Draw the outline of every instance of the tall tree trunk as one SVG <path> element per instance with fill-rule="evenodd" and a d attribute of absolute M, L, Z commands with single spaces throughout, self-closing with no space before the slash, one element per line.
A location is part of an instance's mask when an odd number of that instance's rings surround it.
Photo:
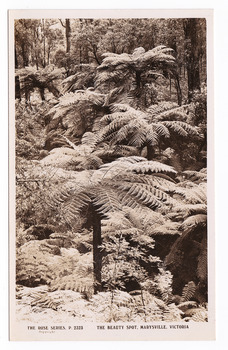
<path fill-rule="evenodd" d="M 63 23 L 61 19 L 59 19 L 59 20 L 61 24 L 65 29 L 66 45 L 66 53 L 69 53 L 70 52 L 71 44 L 71 34 L 70 19 L 65 19 L 65 24 Z"/>
<path fill-rule="evenodd" d="M 186 49 L 187 53 L 186 57 L 187 65 L 188 88 L 188 98 L 189 102 L 191 102 L 193 95 L 193 91 L 196 90 L 200 90 L 200 83 L 199 60 L 199 54 L 200 50 L 198 43 L 198 38 L 197 27 L 198 19 L 196 18 L 190 18 L 185 20 L 184 25 L 184 29 L 185 37 L 187 45 Z"/>
<path fill-rule="evenodd" d="M 23 63 L 23 64 L 24 69 L 27 65 L 28 67 L 28 58 L 27 53 L 26 46 L 24 41 L 22 41 L 21 46 L 22 55 Z M 26 102 L 28 102 L 30 99 L 30 93 L 27 88 L 26 85 L 24 89 L 24 90 Z"/>
<path fill-rule="evenodd" d="M 98 58 L 97 53 L 97 46 L 95 45 L 93 45 L 93 51 L 94 57 L 98 65 L 102 64 L 101 63 Z"/>
<path fill-rule="evenodd" d="M 93 256 L 94 276 L 94 292 L 96 293 L 100 291 L 101 291 L 101 277 L 102 259 L 102 255 L 100 246 L 102 242 L 101 237 L 101 219 L 98 213 L 93 209 L 92 208 L 92 212 L 93 224 L 92 222 L 93 228 Z"/>
<path fill-rule="evenodd" d="M 17 99 L 21 99 L 20 89 L 20 85 L 19 76 L 15 76 L 15 98 Z M 15 48 L 15 69 L 19 68 L 18 67 L 18 62 L 17 58 L 16 45 Z"/>
<path fill-rule="evenodd" d="M 70 41 L 71 34 L 70 19 L 66 19 L 65 22 L 65 28 L 66 32 L 65 30 L 66 36 L 66 52 L 69 53 L 71 48 L 71 39 Z"/>
<path fill-rule="evenodd" d="M 43 56 L 44 54 L 43 59 L 43 68 L 47 67 L 46 66 L 46 42 L 45 38 L 46 40 L 45 35 L 45 19 L 42 19 L 43 31 Z"/>
<path fill-rule="evenodd" d="M 23 67 L 29 66 L 28 65 L 28 58 L 27 51 L 25 46 L 25 42 L 23 41 L 21 44 L 22 55 L 23 61 Z"/>

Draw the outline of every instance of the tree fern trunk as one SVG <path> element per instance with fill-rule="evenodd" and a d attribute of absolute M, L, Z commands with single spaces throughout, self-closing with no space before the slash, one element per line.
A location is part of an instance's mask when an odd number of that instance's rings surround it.
<path fill-rule="evenodd" d="M 101 278 L 102 258 L 101 250 L 100 246 L 102 242 L 101 239 L 101 220 L 99 215 L 93 208 L 92 210 L 92 215 L 93 221 L 92 225 L 93 227 L 93 256 L 94 276 L 94 292 L 96 293 L 100 291 L 101 291 Z"/>
<path fill-rule="evenodd" d="M 48 85 L 48 89 L 57 99 L 59 97 L 60 93 L 58 89 L 51 83 Z"/>
<path fill-rule="evenodd" d="M 45 94 L 44 89 L 45 91 L 44 87 L 39 87 L 39 90 L 42 101 L 45 101 Z"/>
<path fill-rule="evenodd" d="M 153 146 L 149 145 L 147 145 L 147 159 L 149 160 L 153 160 L 154 158 L 154 154 L 155 154 Z"/>
<path fill-rule="evenodd" d="M 141 72 L 140 71 L 136 71 L 136 77 L 135 75 L 136 79 L 136 86 L 137 90 L 140 90 L 141 86 Z"/>

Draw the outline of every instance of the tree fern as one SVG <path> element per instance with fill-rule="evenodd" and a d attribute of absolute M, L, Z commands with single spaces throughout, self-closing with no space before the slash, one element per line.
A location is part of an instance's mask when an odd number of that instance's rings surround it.
<path fill-rule="evenodd" d="M 104 103 L 106 95 L 89 89 L 85 90 L 78 90 L 74 93 L 68 93 L 60 97 L 59 102 L 49 111 L 48 116 L 50 121 L 47 127 L 49 133 L 52 128 L 56 128 L 59 124 L 64 129 L 72 136 L 82 136 L 87 129 L 92 127 L 93 122 L 96 118 Z"/>
<path fill-rule="evenodd" d="M 181 112 L 182 121 L 168 119 L 172 117 L 176 117 L 177 112 L 175 111 L 180 108 L 174 107 L 173 106 L 167 110 L 166 106 L 161 106 L 152 112 L 157 111 L 158 115 L 152 114 L 153 119 L 150 114 L 135 109 L 126 105 L 117 104 L 112 107 L 113 114 L 102 117 L 99 123 L 104 126 L 101 136 L 102 140 L 108 139 L 114 144 L 120 144 L 123 142 L 136 147 L 142 150 L 143 147 L 147 146 L 148 153 L 147 158 L 151 160 L 154 155 L 149 153 L 151 152 L 150 148 L 152 147 L 154 153 L 154 147 L 160 146 L 162 139 L 168 139 L 171 137 L 170 132 L 173 132 L 182 137 L 199 137 L 199 130 L 195 127 L 183 121 L 187 116 L 185 112 Z M 168 120 L 164 120 L 166 117 Z"/>
<path fill-rule="evenodd" d="M 64 94 L 67 92 L 75 92 L 76 90 L 83 89 L 91 87 L 93 87 L 94 83 L 94 80 L 96 72 L 96 66 L 89 64 L 82 64 L 78 65 L 75 65 L 74 68 L 77 72 L 75 74 L 71 75 L 62 81 L 62 87 L 63 85 L 62 93 Z"/>
<path fill-rule="evenodd" d="M 142 173 L 152 174 L 147 176 L 154 176 L 162 181 L 162 174 L 175 176 L 175 171 L 173 168 L 158 162 L 148 162 L 144 157 L 131 156 L 133 157 L 122 157 L 109 164 L 102 165 L 99 170 L 93 171 L 92 176 L 89 182 L 85 181 L 83 186 L 83 182 L 76 184 L 73 179 L 66 183 L 62 188 L 49 195 L 49 201 L 52 207 L 52 210 L 57 211 L 58 215 L 64 219 L 69 227 L 73 227 L 75 221 L 77 222 L 81 212 L 87 211 L 92 204 L 97 213 L 103 217 L 109 217 L 110 213 L 121 211 L 123 207 L 142 208 L 147 206 L 151 208 L 155 209 L 164 205 L 170 206 L 169 197 L 165 192 L 153 186 L 153 181 L 147 185 L 143 179 Z M 132 175 L 137 182 L 133 184 L 128 180 Z M 93 213 L 92 219 L 98 214 Z M 72 152 L 78 151 L 76 147 Z M 169 177 L 163 181 L 168 181 Z M 119 173 L 119 177 L 115 176 Z M 101 222 L 99 217 L 98 222 Z M 94 249 L 97 249 L 95 245 Z"/>
<path fill-rule="evenodd" d="M 57 87 L 52 83 L 56 80 L 60 79 L 65 70 L 56 68 L 52 64 L 42 69 L 36 70 L 36 68 L 31 67 L 27 67 L 20 69 L 16 70 L 16 75 L 20 77 L 21 92 L 26 94 L 25 95 L 26 100 L 28 100 L 30 94 L 35 88 L 39 89 L 42 101 L 46 99 L 45 98 L 44 91 L 46 87 L 55 97 L 59 97 L 60 93 Z"/>
<path fill-rule="evenodd" d="M 174 56 L 172 54 L 173 50 L 164 46 L 159 46 L 146 52 L 143 47 L 136 48 L 131 55 L 124 53 L 121 54 L 105 53 L 104 58 L 101 64 L 97 69 L 97 74 L 95 82 L 96 86 L 106 86 L 110 83 L 115 83 L 115 87 L 122 86 L 124 90 L 138 99 L 144 94 L 143 82 L 146 86 L 146 82 L 151 82 L 155 83 L 157 78 L 169 73 L 176 79 L 176 64 Z"/>

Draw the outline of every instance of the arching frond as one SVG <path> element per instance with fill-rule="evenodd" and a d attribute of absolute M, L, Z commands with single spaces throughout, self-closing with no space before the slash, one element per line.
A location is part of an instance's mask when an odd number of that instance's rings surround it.
<path fill-rule="evenodd" d="M 99 140 L 99 138 L 98 134 L 96 134 L 91 132 L 87 132 L 83 134 L 81 141 L 82 145 L 86 145 L 88 146 L 92 149 L 94 149 L 94 148 L 97 144 Z"/>
<path fill-rule="evenodd" d="M 184 109 L 175 105 L 168 103 L 168 106 L 162 104 L 153 108 L 152 112 L 152 116 L 148 113 L 137 110 L 127 105 L 121 104 L 116 104 L 111 107 L 113 114 L 102 117 L 100 121 L 103 130 L 101 136 L 102 140 L 109 140 L 113 144 L 127 143 L 134 146 L 141 148 L 145 146 L 158 146 L 161 140 L 170 138 L 170 133 L 174 132 L 183 137 L 194 136 L 200 137 L 198 128 L 183 121 L 187 119 L 187 114 L 183 111 Z M 170 118 L 177 117 L 181 120 L 170 120 Z"/>
<path fill-rule="evenodd" d="M 129 157 L 124 157 L 120 158 L 113 162 L 109 164 L 105 164 L 99 168 L 103 171 L 108 172 L 109 170 L 113 172 L 118 169 L 118 173 L 122 170 L 139 174 L 154 173 L 158 173 L 171 174 L 175 175 L 177 173 L 176 172 L 172 167 L 162 163 L 154 161 L 148 161 L 144 158 L 142 157 L 133 156 Z"/>
<path fill-rule="evenodd" d="M 175 193 L 179 195 L 184 198 L 185 198 L 186 203 L 193 204 L 204 204 L 205 206 L 207 199 L 207 188 L 206 183 L 195 184 L 192 182 L 188 182 L 186 183 L 179 183 L 177 187 L 176 185 L 175 192 Z"/>
<path fill-rule="evenodd" d="M 59 103 L 49 110 L 48 115 L 52 117 L 52 120 L 65 118 L 70 112 L 74 112 L 74 117 L 87 110 L 91 110 L 91 108 L 95 108 L 103 105 L 105 99 L 105 95 L 97 92 L 87 89 L 85 90 L 78 90 L 74 93 L 70 92 L 60 97 Z"/>
<path fill-rule="evenodd" d="M 121 182 L 120 184 L 116 183 L 115 187 L 125 192 L 127 192 L 128 195 L 133 197 L 134 198 L 139 202 L 152 208 L 160 207 L 162 205 L 161 201 L 166 201 L 168 196 L 166 198 L 166 195 L 160 191 L 159 193 L 159 191 L 144 184 L 132 184 L 128 182 Z"/>
<path fill-rule="evenodd" d="M 207 172 L 201 171 L 192 171 L 188 170 L 183 172 L 183 176 L 187 179 L 196 183 L 206 182 L 207 180 Z"/>
<path fill-rule="evenodd" d="M 106 186 L 99 186 L 95 188 L 92 188 L 91 192 L 92 202 L 93 204 L 97 209 L 99 213 L 104 214 L 112 212 L 121 211 L 122 206 L 115 191 L 114 191 Z"/>
<path fill-rule="evenodd" d="M 184 287 L 182 293 L 182 299 L 183 303 L 185 301 L 189 301 L 194 295 L 196 290 L 196 286 L 194 282 L 192 281 L 188 282 Z"/>
<path fill-rule="evenodd" d="M 143 174 L 150 173 L 160 173 L 171 174 L 175 175 L 176 173 L 176 172 L 173 168 L 173 167 L 167 165 L 156 161 L 142 161 L 142 162 L 134 164 L 131 165 L 130 170 L 137 173 L 145 173 Z"/>
<path fill-rule="evenodd" d="M 151 125 L 153 129 L 153 131 L 154 129 L 159 136 L 165 136 L 163 137 L 168 138 L 170 137 L 170 133 L 168 128 L 163 124 L 158 122 L 159 123 L 152 123 Z"/>
<path fill-rule="evenodd" d="M 93 154 L 89 155 L 88 155 L 84 157 L 83 157 L 80 164 L 83 169 L 88 169 L 86 170 L 93 169 L 98 169 L 103 163 L 103 162 L 100 157 L 97 156 Z"/>
<path fill-rule="evenodd" d="M 124 145 L 110 145 L 102 144 L 102 147 L 93 152 L 93 154 L 97 156 L 104 161 L 109 160 L 109 161 L 121 157 L 125 157 L 139 154 L 139 152 L 136 147 Z"/>
<path fill-rule="evenodd" d="M 198 128 L 192 126 L 187 123 L 179 121 L 164 121 L 160 123 L 162 123 L 168 128 L 180 135 L 185 137 L 189 135 L 194 135 L 199 136 Z"/>

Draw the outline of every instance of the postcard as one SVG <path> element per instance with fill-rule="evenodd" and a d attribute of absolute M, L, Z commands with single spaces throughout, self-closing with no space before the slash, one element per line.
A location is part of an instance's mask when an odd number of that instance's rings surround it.
<path fill-rule="evenodd" d="M 215 340 L 215 277 L 214 184 L 213 93 L 213 10 L 153 10 L 9 10 L 9 88 L 10 171 L 10 340 L 36 341 L 49 340 Z"/>

